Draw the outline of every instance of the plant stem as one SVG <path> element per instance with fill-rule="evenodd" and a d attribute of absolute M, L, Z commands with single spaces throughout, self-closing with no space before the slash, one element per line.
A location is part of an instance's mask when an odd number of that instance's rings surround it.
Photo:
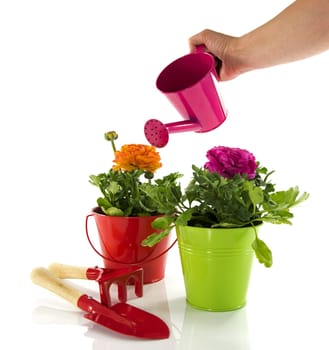
<path fill-rule="evenodd" d="M 112 148 L 112 149 L 115 155 L 116 149 L 115 145 L 114 140 L 110 140 Z"/>
<path fill-rule="evenodd" d="M 114 141 L 115 140 L 118 138 L 118 134 L 114 131 L 109 131 L 104 134 L 105 140 L 110 141 L 112 146 L 113 151 L 115 154 L 116 150 L 116 149 Z"/>

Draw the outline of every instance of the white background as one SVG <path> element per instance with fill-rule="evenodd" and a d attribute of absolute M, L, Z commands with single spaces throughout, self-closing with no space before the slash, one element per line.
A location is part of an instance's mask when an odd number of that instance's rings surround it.
<path fill-rule="evenodd" d="M 208 28 L 239 36 L 265 22 L 282 10 L 291 1 L 277 0 L 244 0 L 88 1 L 81 0 L 31 1 L 2 0 L 0 4 L 0 141 L 1 163 L 0 181 L 1 215 L 1 307 L 2 341 L 10 349 L 21 347 L 35 349 L 122 349 L 126 348 L 197 349 L 291 349 L 309 348 L 328 349 L 328 226 L 327 187 L 328 135 L 328 52 L 303 61 L 248 73 L 232 81 L 216 84 L 230 114 L 224 124 L 214 131 L 204 134 L 188 133 L 171 135 L 168 146 L 160 150 L 164 166 L 158 175 L 178 170 L 189 176 L 191 163 L 204 164 L 206 150 L 216 145 L 246 148 L 252 152 L 263 165 L 276 170 L 273 179 L 279 189 L 296 185 L 310 193 L 310 199 L 296 210 L 293 226 L 265 226 L 261 236 L 273 250 L 274 264 L 270 270 L 255 263 L 246 308 L 231 314 L 196 312 L 185 305 L 183 284 L 176 245 L 169 255 L 165 281 L 146 287 L 144 299 L 133 301 L 165 319 L 172 330 L 170 339 L 156 342 L 137 341 L 116 335 L 92 326 L 74 307 L 31 283 L 29 275 L 33 266 L 46 265 L 54 261 L 91 267 L 102 262 L 89 246 L 84 234 L 84 218 L 95 204 L 99 192 L 87 182 L 89 175 L 105 171 L 113 164 L 110 145 L 103 140 L 104 131 L 115 130 L 119 133 L 118 145 L 126 143 L 146 143 L 142 128 L 147 119 L 156 118 L 166 122 L 180 120 L 180 116 L 155 87 L 156 77 L 167 64 L 188 52 L 188 38 L 203 29 Z M 92 291 L 97 291 L 96 284 L 87 284 Z"/>

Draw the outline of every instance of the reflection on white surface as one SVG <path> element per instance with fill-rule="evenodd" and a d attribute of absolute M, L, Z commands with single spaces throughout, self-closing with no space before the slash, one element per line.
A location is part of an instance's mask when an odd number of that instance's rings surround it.
<path fill-rule="evenodd" d="M 187 304 L 186 306 L 182 331 L 182 335 L 180 341 L 180 350 L 199 350 L 205 347 L 205 338 L 206 340 L 207 348 L 214 349 L 218 346 L 218 349 L 233 350 L 250 350 L 246 308 L 229 312 L 210 312 L 194 309 Z"/>
<path fill-rule="evenodd" d="M 66 326 L 74 328 L 82 328 L 85 337 L 92 340 L 92 349 L 102 350 L 108 348 L 110 343 L 112 349 L 131 349 L 132 344 L 135 349 L 154 349 L 154 345 L 158 349 L 176 349 L 176 340 L 173 332 L 165 281 L 160 282 L 144 286 L 144 293 L 142 298 L 131 297 L 128 302 L 138 307 L 156 315 L 166 322 L 170 330 L 170 338 L 162 340 L 148 340 L 127 336 L 110 330 L 91 322 L 83 317 L 84 312 L 63 301 L 56 296 L 48 299 L 37 299 L 35 308 L 32 311 L 32 320 L 36 325 L 55 326 Z M 45 331 L 42 328 L 40 332 Z M 131 292 L 127 294 L 133 295 Z"/>
<path fill-rule="evenodd" d="M 37 324 L 42 325 L 69 325 L 74 326 L 79 325 L 85 325 L 89 322 L 82 316 L 82 312 L 78 311 L 72 311 L 60 309 L 53 307 L 42 306 L 38 306 L 33 310 L 32 315 L 32 321 Z"/>
<path fill-rule="evenodd" d="M 162 340 L 146 340 L 119 334 L 91 322 L 83 317 L 83 311 L 77 309 L 56 296 L 37 300 L 36 305 L 32 312 L 32 322 L 40 326 L 57 327 L 59 332 L 65 326 L 69 327 L 74 335 L 80 328 L 80 338 L 82 332 L 85 337 L 92 341 L 92 350 L 105 350 L 111 345 L 111 349 L 131 349 L 132 345 L 136 349 L 155 349 L 199 350 L 206 346 L 207 349 L 221 348 L 227 350 L 250 350 L 246 308 L 230 312 L 210 312 L 194 309 L 186 303 L 182 288 L 172 296 L 173 290 L 167 285 L 165 280 L 156 283 L 144 286 L 144 294 L 142 298 L 133 298 L 127 301 L 138 307 L 156 315 L 166 322 L 170 330 L 170 338 Z M 40 333 L 45 332 L 45 328 L 41 328 Z M 179 283 L 173 286 L 178 288 Z M 168 287 L 170 295 L 166 292 Z"/>

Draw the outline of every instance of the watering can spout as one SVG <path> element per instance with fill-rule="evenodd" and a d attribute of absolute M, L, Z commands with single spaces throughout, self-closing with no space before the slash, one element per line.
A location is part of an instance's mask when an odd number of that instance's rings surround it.
<path fill-rule="evenodd" d="M 164 147 L 168 143 L 169 137 L 169 133 L 175 133 L 191 131 L 197 132 L 202 130 L 202 126 L 198 122 L 187 120 L 180 121 L 164 124 L 160 121 L 156 119 L 150 119 L 145 123 L 144 128 L 144 134 L 148 141 L 152 146 L 159 147 Z"/>
<path fill-rule="evenodd" d="M 202 132 L 207 132 L 216 128 L 224 122 L 227 114 L 224 108 L 214 83 L 213 76 L 218 80 L 218 73 L 215 68 L 219 69 L 220 65 L 211 54 L 204 51 L 204 46 L 195 52 L 186 55 L 174 61 L 163 70 L 158 77 L 156 83 L 157 89 L 163 93 L 183 118 L 181 121 L 165 124 L 155 118 L 147 121 L 144 126 L 144 133 L 149 143 L 156 147 L 163 147 L 168 143 L 169 137 L 169 133 L 176 133 L 189 131 Z"/>

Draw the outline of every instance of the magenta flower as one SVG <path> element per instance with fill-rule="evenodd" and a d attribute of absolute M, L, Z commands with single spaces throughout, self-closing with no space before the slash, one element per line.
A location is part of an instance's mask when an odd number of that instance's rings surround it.
<path fill-rule="evenodd" d="M 256 160 L 253 154 L 246 150 L 238 148 L 233 148 L 222 146 L 216 146 L 209 150 L 206 155 L 209 161 L 203 166 L 211 172 L 216 172 L 222 176 L 226 178 L 231 178 L 238 174 L 242 175 L 245 174 L 247 175 L 248 179 L 253 179 L 256 174 L 257 165 Z"/>

